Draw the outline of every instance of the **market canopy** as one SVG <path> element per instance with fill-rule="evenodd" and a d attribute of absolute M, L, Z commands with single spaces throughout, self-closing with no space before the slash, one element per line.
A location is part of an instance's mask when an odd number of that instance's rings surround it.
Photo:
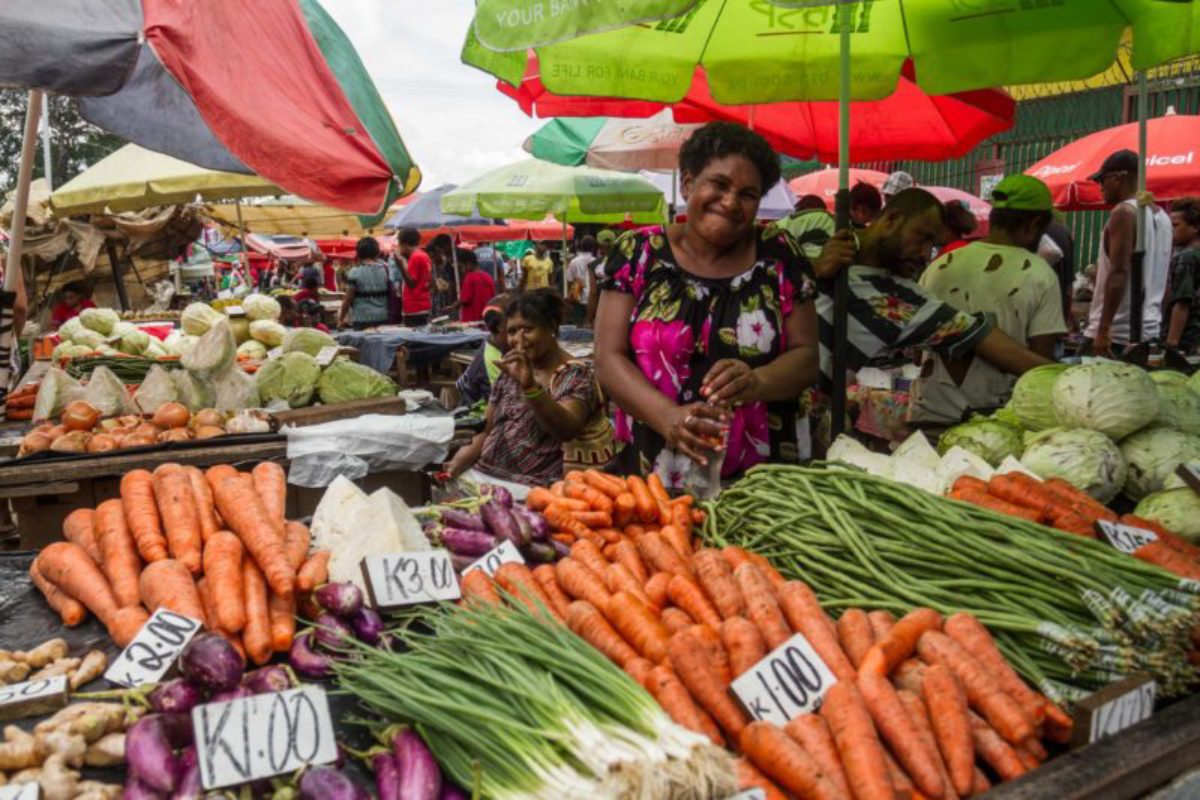
<path fill-rule="evenodd" d="M 526 139 L 523 148 L 536 158 L 554 163 L 570 166 L 585 164 L 597 168 L 629 171 L 642 170 L 672 171 L 677 167 L 679 149 L 700 125 L 682 125 L 674 121 L 670 112 L 665 110 L 647 119 L 627 119 L 612 117 L 560 117 L 552 120 Z"/>
<path fill-rule="evenodd" d="M 195 201 L 198 197 L 204 200 L 221 200 L 283 193 L 277 186 L 258 176 L 210 170 L 131 144 L 110 154 L 62 186 L 51 195 L 50 205 L 59 216 L 127 211 L 158 205 L 188 204 Z"/>
<path fill-rule="evenodd" d="M 352 236 L 358 237 L 381 231 L 383 226 L 364 228 L 359 217 L 339 209 L 310 203 L 293 197 L 272 201 L 240 206 L 241 220 L 247 230 L 267 234 L 289 234 L 313 237 Z M 201 212 L 214 221 L 231 228 L 238 228 L 238 209 L 233 203 L 214 203 L 201 206 Z M 420 195 L 414 194 L 397 200 L 389 209 L 393 213 Z"/>
<path fill-rule="evenodd" d="M 396 229 L 407 227 L 420 229 L 446 228 L 464 226 L 503 226 L 503 221 L 486 218 L 474 213 L 463 216 L 444 212 L 441 207 L 441 198 L 456 188 L 454 184 L 444 184 L 428 192 L 422 193 L 420 197 L 407 205 L 389 218 L 385 224 L 387 228 Z"/>

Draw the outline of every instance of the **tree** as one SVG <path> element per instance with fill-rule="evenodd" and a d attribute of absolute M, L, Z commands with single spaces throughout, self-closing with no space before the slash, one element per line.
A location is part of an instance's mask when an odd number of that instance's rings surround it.
<path fill-rule="evenodd" d="M 80 115 L 74 100 L 65 96 L 47 95 L 52 133 L 51 137 L 52 175 L 55 188 L 60 186 L 94 163 L 123 145 L 122 140 L 85 121 Z M 14 188 L 20 157 L 28 95 L 25 91 L 6 90 L 0 92 L 0 198 L 5 197 Z M 41 140 L 39 136 L 39 149 L 33 168 L 33 179 L 44 176 Z"/>

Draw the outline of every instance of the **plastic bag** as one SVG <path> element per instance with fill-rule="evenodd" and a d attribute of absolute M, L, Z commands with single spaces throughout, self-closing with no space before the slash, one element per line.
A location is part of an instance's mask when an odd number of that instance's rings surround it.
<path fill-rule="evenodd" d="M 215 388 L 211 380 L 197 376 L 186 370 L 177 370 L 170 374 L 176 390 L 176 399 L 194 413 L 202 409 L 214 407 L 216 399 Z"/>
<path fill-rule="evenodd" d="M 143 382 L 134 395 L 133 401 L 138 411 L 143 414 L 152 415 L 163 403 L 176 401 L 178 397 L 176 386 L 172 379 L 170 372 L 158 365 L 154 365 L 149 370 Z"/>
<path fill-rule="evenodd" d="M 235 364 L 228 368 L 214 379 L 216 410 L 221 411 L 239 411 L 250 408 L 256 408 L 259 404 L 259 397 L 255 379 Z"/>
<path fill-rule="evenodd" d="M 181 356 L 181 364 L 187 370 L 201 377 L 210 377 L 221 373 L 233 363 L 236 357 L 237 345 L 233 334 L 227 320 L 223 318 L 216 323 L 190 348 Z"/>
<path fill-rule="evenodd" d="M 103 417 L 117 416 L 134 413 L 136 410 L 122 381 L 107 366 L 100 366 L 93 371 L 88 381 L 82 399 L 100 411 Z"/>
<path fill-rule="evenodd" d="M 84 386 L 59 368 L 54 367 L 48 370 L 40 385 L 35 402 L 33 421 L 40 422 L 57 418 L 68 403 L 83 398 Z"/>

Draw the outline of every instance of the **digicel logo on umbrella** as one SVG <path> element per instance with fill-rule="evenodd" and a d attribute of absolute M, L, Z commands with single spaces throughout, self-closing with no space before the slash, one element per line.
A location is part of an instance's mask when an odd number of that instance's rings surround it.
<path fill-rule="evenodd" d="M 1195 151 L 1190 149 L 1187 153 L 1169 154 L 1150 154 L 1146 159 L 1147 168 L 1190 165 L 1194 163 Z M 1042 179 L 1075 172 L 1083 166 L 1083 162 L 1061 165 L 1045 165 L 1034 172 L 1033 176 Z"/>

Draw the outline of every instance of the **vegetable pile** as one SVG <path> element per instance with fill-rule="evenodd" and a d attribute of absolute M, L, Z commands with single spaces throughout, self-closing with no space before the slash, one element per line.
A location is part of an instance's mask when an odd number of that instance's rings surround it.
<path fill-rule="evenodd" d="M 373 646 L 382 643 L 384 632 L 384 620 L 375 610 L 364 605 L 363 593 L 356 585 L 349 583 L 326 583 L 313 592 L 312 598 L 316 605 L 315 627 L 295 636 L 289 651 L 289 663 L 296 673 L 304 677 L 316 679 L 332 677 L 333 661 L 345 656 L 352 640 Z"/>
<path fill-rule="evenodd" d="M 126 763 L 127 734 L 137 723 L 140 712 L 121 703 L 77 702 L 63 708 L 28 731 L 13 725 L 5 726 L 3 741 L 0 745 L 0 785 L 38 784 L 42 800 L 115 800 L 122 797 L 122 786 L 81 779 L 79 770 L 85 767 L 110 767 Z"/>
<path fill-rule="evenodd" d="M 101 650 L 90 650 L 81 658 L 68 656 L 69 647 L 66 641 L 60 638 L 53 638 L 29 650 L 12 652 L 0 650 L 0 685 L 39 680 L 60 675 L 66 675 L 71 689 L 77 689 L 102 675 L 108 664 L 107 656 Z"/>
<path fill-rule="evenodd" d="M 229 415 L 211 408 L 203 409 L 193 414 L 182 404 L 171 401 L 158 406 L 152 415 L 127 414 L 102 418 L 100 410 L 82 400 L 75 400 L 65 407 L 58 422 L 45 422 L 37 426 L 22 438 L 19 455 L 24 456 L 46 451 L 65 453 L 101 453 L 130 448 L 150 446 L 161 443 L 202 440 L 226 435 Z"/>
<path fill-rule="evenodd" d="M 32 420 L 37 393 L 40 383 L 32 382 L 20 387 L 7 395 L 5 403 L 5 419 L 9 421 Z"/>
<path fill-rule="evenodd" d="M 566 546 L 550 538 L 551 530 L 546 518 L 523 505 L 514 503 L 511 493 L 502 487 L 483 486 L 479 495 L 452 503 L 435 506 L 429 510 L 423 528 L 431 540 L 449 551 L 456 569 L 463 570 L 494 548 L 507 541 L 512 543 L 527 561 L 552 563 L 556 558 L 569 552 Z"/>

